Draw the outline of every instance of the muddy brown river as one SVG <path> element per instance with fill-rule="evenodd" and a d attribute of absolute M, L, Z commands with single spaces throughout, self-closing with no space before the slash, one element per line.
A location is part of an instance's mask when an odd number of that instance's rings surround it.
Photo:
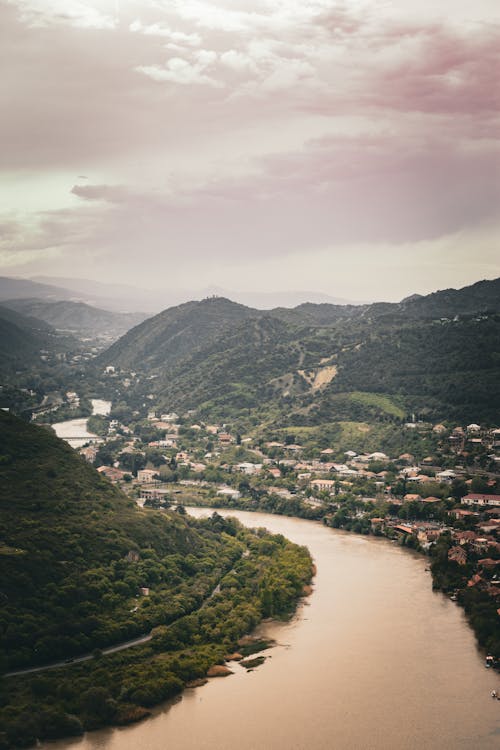
<path fill-rule="evenodd" d="M 267 652 L 266 663 L 249 673 L 235 663 L 233 676 L 211 680 L 206 686 L 185 691 L 180 701 L 159 707 L 152 719 L 127 728 L 98 731 L 76 740 L 47 744 L 58 750 L 304 750 L 487 750 L 500 747 L 500 701 L 491 700 L 490 690 L 500 688 L 500 675 L 486 669 L 461 609 L 443 595 L 432 591 L 427 559 L 384 540 L 336 531 L 305 520 L 233 511 L 233 515 L 249 526 L 263 526 L 309 548 L 317 566 L 313 593 L 289 623 L 265 623 L 258 631 L 279 643 Z M 208 513 L 199 509 L 192 509 L 193 516 Z"/>

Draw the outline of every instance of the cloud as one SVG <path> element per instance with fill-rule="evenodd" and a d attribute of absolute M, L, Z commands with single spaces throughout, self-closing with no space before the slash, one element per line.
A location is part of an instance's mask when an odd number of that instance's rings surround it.
<path fill-rule="evenodd" d="M 98 185 L 74 185 L 70 192 L 74 195 L 87 201 L 100 201 L 116 203 L 124 202 L 130 194 L 127 188 L 120 186 Z"/>
<path fill-rule="evenodd" d="M 164 37 L 179 45 L 198 46 L 202 43 L 202 37 L 197 33 L 185 33 L 181 31 L 175 31 L 158 23 L 154 23 L 146 26 L 142 24 L 140 20 L 136 20 L 129 25 L 130 32 L 138 32 L 146 35 Z"/>
<path fill-rule="evenodd" d="M 412 5 L 412 14 L 385 2 L 334 2 L 325 0 L 130 0 L 115 13 L 114 2 L 21 0 L 0 4 L 5 41 L 0 49 L 0 97 L 9 102 L 0 121 L 0 166 L 13 182 L 20 206 L 23 186 L 33 180 L 29 193 L 33 211 L 5 226 L 3 252 L 58 252 L 61 263 L 75 255 L 106 258 L 122 268 L 134 266 L 138 246 L 143 262 L 167 268 L 199 263 L 206 254 L 219 266 L 241 267 L 252 257 L 256 268 L 265 258 L 284 259 L 353 245 L 394 246 L 438 241 L 491 223 L 497 211 L 499 175 L 499 90 L 496 80 L 500 48 L 500 26 L 466 21 L 463 2 L 445 0 L 438 11 L 454 10 L 447 19 L 429 11 L 430 1 Z M 46 188 L 51 199 L 36 206 L 33 194 Z M 72 186 L 78 173 L 89 176 L 84 185 Z M 477 18 L 477 3 L 465 13 Z"/>
<path fill-rule="evenodd" d="M 262 258 L 285 258 L 294 253 L 306 258 L 311 249 L 364 244 L 415 244 L 432 241 L 493 223 L 498 214 L 500 156 L 485 148 L 482 152 L 471 152 L 437 139 L 433 142 L 414 141 L 389 135 L 371 137 L 332 137 L 313 141 L 300 153 L 272 155 L 260 160 L 260 171 L 238 178 L 210 181 L 201 186 L 167 192 L 141 190 L 130 186 L 85 185 L 73 187 L 72 192 L 84 201 L 85 211 L 75 208 L 60 215 L 52 214 L 54 230 L 62 217 L 62 237 L 73 228 L 71 244 L 83 242 L 90 249 L 104 246 L 122 260 L 135 258 L 135 249 L 140 246 L 142 263 L 194 263 L 208 253 L 215 263 L 259 262 Z"/>
<path fill-rule="evenodd" d="M 67 25 L 85 29 L 114 29 L 116 20 L 109 14 L 102 13 L 94 4 L 77 0 L 50 0 L 50 4 L 43 0 L 7 0 L 10 4 L 18 8 L 21 21 L 32 27 L 41 28 L 53 25 Z"/>
<path fill-rule="evenodd" d="M 217 88 L 222 86 L 222 83 L 206 74 L 205 71 L 211 67 L 216 60 L 217 56 L 214 51 L 206 50 L 199 50 L 195 55 L 194 63 L 179 57 L 173 57 L 168 60 L 164 66 L 152 65 L 154 66 L 136 66 L 137 71 L 144 74 L 153 80 L 159 82 L 166 81 L 173 83 L 184 85 L 209 85 Z"/>

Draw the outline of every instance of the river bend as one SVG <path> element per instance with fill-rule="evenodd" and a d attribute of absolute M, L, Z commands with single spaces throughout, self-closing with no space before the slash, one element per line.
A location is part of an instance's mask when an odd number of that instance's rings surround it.
<path fill-rule="evenodd" d="M 186 690 L 178 702 L 157 708 L 152 719 L 131 727 L 93 732 L 78 740 L 50 743 L 57 750 L 218 750 L 426 750 L 492 750 L 500 746 L 500 702 L 490 699 L 490 690 L 500 688 L 500 677 L 485 666 L 461 609 L 440 593 L 432 591 L 427 559 L 384 540 L 332 530 L 314 522 L 259 513 L 217 511 L 224 515 L 234 515 L 248 526 L 263 526 L 309 548 L 318 567 L 313 593 L 290 623 L 263 623 L 258 632 L 279 641 L 264 664 L 250 673 L 234 663 L 234 676 L 212 680 L 204 687 Z M 196 517 L 208 511 L 189 509 Z"/>

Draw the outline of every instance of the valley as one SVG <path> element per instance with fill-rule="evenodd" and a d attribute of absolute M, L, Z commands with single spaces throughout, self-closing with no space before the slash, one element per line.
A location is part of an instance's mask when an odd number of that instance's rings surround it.
<path fill-rule="evenodd" d="M 0 617 L 4 673 L 16 673 L 0 682 L 0 714 L 8 729 L 0 739 L 8 749 L 104 726 L 128 724 L 148 715 L 152 706 L 174 696 L 194 680 L 204 680 L 211 667 L 224 665 L 263 618 L 289 618 L 310 583 L 312 572 L 310 553 L 279 536 L 246 529 L 220 515 L 248 511 L 318 523 L 329 534 L 352 532 L 352 539 L 390 540 L 399 550 L 425 554 L 436 593 L 465 613 L 483 657 L 494 666 L 500 663 L 499 605 L 500 525 L 500 293 L 500 280 L 389 304 L 355 305 L 305 304 L 293 309 L 256 310 L 219 297 L 185 303 L 139 322 L 122 335 L 99 310 L 69 330 L 63 318 L 51 322 L 33 317 L 56 303 L 20 299 L 0 313 L 3 328 L 0 400 L 1 552 L 3 563 L 0 590 L 6 603 Z M 184 510 L 192 505 L 221 512 L 196 522 Z"/>

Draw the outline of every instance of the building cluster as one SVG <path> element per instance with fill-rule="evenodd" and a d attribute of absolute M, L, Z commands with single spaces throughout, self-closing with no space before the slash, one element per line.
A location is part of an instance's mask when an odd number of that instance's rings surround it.
<path fill-rule="evenodd" d="M 500 604 L 500 569 L 500 473 L 499 469 L 500 431 L 474 424 L 463 427 L 449 427 L 439 424 L 428 428 L 436 438 L 432 454 L 418 458 L 407 451 L 391 457 L 381 450 L 359 453 L 351 449 L 339 451 L 330 446 L 317 448 L 288 440 L 267 440 L 235 434 L 226 424 L 209 424 L 194 421 L 191 414 L 180 416 L 173 411 L 158 413 L 151 410 L 138 431 L 133 423 L 126 426 L 110 419 L 109 442 L 121 436 L 120 449 L 98 471 L 113 482 L 125 482 L 141 503 L 160 507 L 185 500 L 244 506 L 249 497 L 260 500 L 280 503 L 280 512 L 287 512 L 287 503 L 293 504 L 293 513 L 299 507 L 330 524 L 385 536 L 407 545 L 427 551 L 446 533 L 450 540 L 448 562 L 471 572 L 468 585 L 486 592 Z M 100 448 L 89 446 L 80 450 L 88 460 L 95 461 Z M 130 458 L 141 458 L 140 467 L 131 473 Z"/>

